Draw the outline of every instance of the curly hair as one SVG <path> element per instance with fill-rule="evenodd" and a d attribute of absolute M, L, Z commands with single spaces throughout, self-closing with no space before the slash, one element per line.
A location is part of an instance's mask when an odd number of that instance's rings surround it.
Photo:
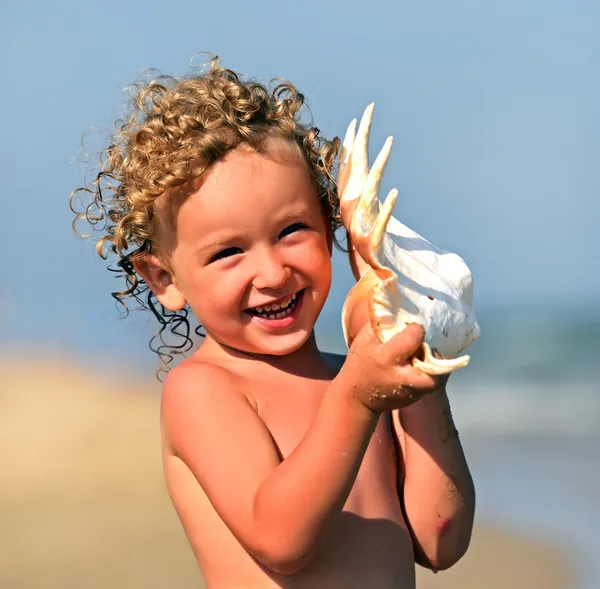
<path fill-rule="evenodd" d="M 284 80 L 277 80 L 277 85 L 269 87 L 220 67 L 219 57 L 210 59 L 208 70 L 199 74 L 180 77 L 159 75 L 148 83 L 139 80 L 131 86 L 133 98 L 124 117 L 117 121 L 108 145 L 100 154 L 93 181 L 71 192 L 70 207 L 75 216 L 72 227 L 81 238 L 100 234 L 95 247 L 98 255 L 104 259 L 114 255 L 116 264 L 107 268 L 121 275 L 125 282 L 124 289 L 111 293 L 126 316 L 129 311 L 128 303 L 134 300 L 138 309 L 149 310 L 158 321 L 160 328 L 149 344 L 161 361 L 158 377 L 165 373 L 176 355 L 187 353 L 193 346 L 188 305 L 178 312 L 169 311 L 158 301 L 146 283 L 135 271 L 133 261 L 149 254 L 159 255 L 159 224 L 172 223 L 180 202 L 171 203 L 170 210 L 157 209 L 157 198 L 199 177 L 230 151 L 242 146 L 261 152 L 273 140 L 281 139 L 294 146 L 303 157 L 315 185 L 318 197 L 334 232 L 340 227 L 339 202 L 333 173 L 341 143 L 337 137 L 330 141 L 321 137 L 318 128 L 301 122 L 301 112 L 305 98 L 292 84 Z M 92 230 L 84 234 L 76 228 L 80 221 L 87 222 Z M 198 336 L 204 336 L 200 325 L 193 329 Z"/>

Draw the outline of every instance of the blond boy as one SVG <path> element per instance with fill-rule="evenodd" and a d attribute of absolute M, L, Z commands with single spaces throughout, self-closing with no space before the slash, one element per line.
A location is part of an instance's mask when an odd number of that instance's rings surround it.
<path fill-rule="evenodd" d="M 126 281 L 126 289 L 114 295 L 124 303 L 131 296 L 152 310 L 163 327 L 190 344 L 190 312 L 204 326 L 205 341 L 166 376 L 162 401 L 163 459 L 168 489 L 209 589 L 324 588 L 414 589 L 416 563 L 435 570 L 451 567 L 468 548 L 474 513 L 474 487 L 450 413 L 444 379 L 435 379 L 414 369 L 408 360 L 423 340 L 423 330 L 414 324 L 383 346 L 366 322 L 345 358 L 319 351 L 313 329 L 330 290 L 332 241 L 340 214 L 333 171 L 340 140 L 329 142 L 298 121 L 303 98 L 290 83 L 270 90 L 220 67 L 215 60 L 207 73 L 183 79 L 160 79 L 140 88 L 131 116 L 115 134 L 94 185 L 85 189 L 93 197 L 79 217 L 93 222 L 106 221 L 107 230 L 98 244 L 100 254 L 114 253 Z M 392 393 L 372 399 L 373 390 Z M 163 361 L 173 356 L 162 347 Z"/>

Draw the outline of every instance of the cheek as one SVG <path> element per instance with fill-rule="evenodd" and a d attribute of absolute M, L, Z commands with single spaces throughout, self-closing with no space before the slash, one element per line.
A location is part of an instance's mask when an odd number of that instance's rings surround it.
<path fill-rule="evenodd" d="M 230 313 L 232 308 L 239 309 L 244 302 L 244 298 L 246 294 L 248 282 L 242 273 L 231 269 L 230 271 L 220 272 L 219 271 L 208 273 L 194 285 L 194 298 L 199 313 L 211 315 L 215 315 L 225 313 Z"/>
<path fill-rule="evenodd" d="M 301 256 L 306 272 L 313 275 L 319 282 L 322 289 L 329 290 L 332 278 L 332 269 L 331 258 L 326 240 L 319 240 Z"/>
<path fill-rule="evenodd" d="M 324 280 L 331 282 L 332 272 L 331 258 L 327 250 L 319 256 L 317 263 L 316 269 Z"/>

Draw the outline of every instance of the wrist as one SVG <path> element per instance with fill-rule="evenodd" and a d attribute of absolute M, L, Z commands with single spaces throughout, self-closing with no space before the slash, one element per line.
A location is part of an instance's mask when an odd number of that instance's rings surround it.
<path fill-rule="evenodd" d="M 344 396 L 347 403 L 351 406 L 353 411 L 358 415 L 360 419 L 370 423 L 376 423 L 379 417 L 380 412 L 370 407 L 362 401 L 360 397 L 355 393 L 355 389 L 351 388 Z"/>
<path fill-rule="evenodd" d="M 369 422 L 375 422 L 379 419 L 380 412 L 366 404 L 362 399 L 366 396 L 365 390 L 368 386 L 361 377 L 361 370 L 357 370 L 356 367 L 347 362 L 342 367 L 332 383 L 331 389 L 337 397 L 342 399 L 351 408 L 352 412 Z"/>
<path fill-rule="evenodd" d="M 412 404 L 400 409 L 401 413 L 407 417 L 415 415 L 419 415 L 425 412 L 429 413 L 439 411 L 447 411 L 449 407 L 449 401 L 445 385 L 445 383 L 432 392 L 425 395 L 420 399 Z"/>

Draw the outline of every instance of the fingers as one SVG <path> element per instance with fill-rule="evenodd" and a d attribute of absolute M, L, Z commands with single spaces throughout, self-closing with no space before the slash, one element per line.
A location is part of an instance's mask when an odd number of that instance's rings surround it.
<path fill-rule="evenodd" d="M 398 364 L 406 361 L 418 351 L 424 340 L 425 333 L 423 327 L 417 324 L 408 324 L 405 329 L 390 339 L 383 347 L 382 352 L 387 360 L 391 363 Z"/>
<path fill-rule="evenodd" d="M 347 370 L 352 371 L 351 379 L 358 384 L 359 388 L 370 395 L 365 401 L 367 405 L 374 408 L 373 403 L 377 405 L 379 412 L 406 406 L 443 387 L 443 380 L 423 372 L 413 366 L 412 359 L 422 346 L 425 334 L 421 325 L 411 324 L 385 344 L 380 343 L 369 322 L 366 323 L 352 343 L 348 355 L 354 359 L 347 363 Z M 379 394 L 373 397 L 372 393 L 376 388 Z"/>
<path fill-rule="evenodd" d="M 373 329 L 370 321 L 366 320 L 364 324 L 360 329 L 354 338 L 351 348 L 351 351 L 356 351 L 360 353 L 365 353 L 370 356 L 376 348 L 381 345 L 381 344 Z"/>

